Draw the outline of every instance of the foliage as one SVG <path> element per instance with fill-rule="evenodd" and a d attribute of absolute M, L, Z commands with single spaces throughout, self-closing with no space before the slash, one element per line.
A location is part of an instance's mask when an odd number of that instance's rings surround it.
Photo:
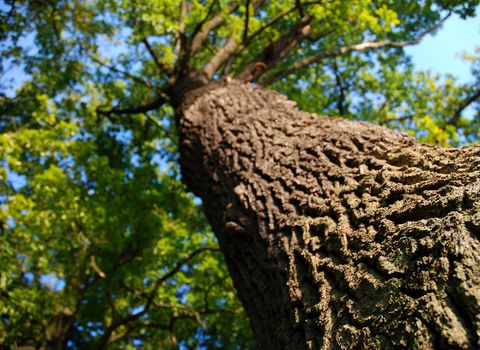
<path fill-rule="evenodd" d="M 214 239 L 198 207 L 185 192 L 176 175 L 176 168 L 159 155 L 174 147 L 169 139 L 168 132 L 143 116 L 134 116 L 128 120 L 100 120 L 91 104 L 82 103 L 81 99 L 94 100 L 95 90 L 82 95 L 71 93 L 53 100 L 28 83 L 17 95 L 32 94 L 32 107 L 24 106 L 22 112 L 30 116 L 20 124 L 13 115 L 9 122 L 3 120 L 4 131 L 0 138 L 0 154 L 6 155 L 2 175 L 2 214 L 3 230 L 0 243 L 2 266 L 0 285 L 2 291 L 0 341 L 7 345 L 20 345 L 31 339 L 51 347 L 61 339 L 70 347 L 88 349 L 116 343 L 128 339 L 131 344 L 142 343 L 168 348 L 179 342 L 198 344 L 237 342 L 248 345 L 249 341 L 240 307 L 231 290 L 231 283 Z M 59 318 L 64 322 L 68 339 L 62 339 Z M 232 325 L 243 330 L 239 333 L 224 324 L 229 319 Z M 202 334 L 203 340 L 195 340 L 196 334 Z M 168 110 L 160 114 L 168 117 Z"/>
<path fill-rule="evenodd" d="M 435 31 L 449 12 L 465 18 L 473 15 L 478 1 L 441 0 L 416 2 L 356 0 L 311 1 L 143 0 L 6 1 L 0 4 L 0 35 L 2 58 L 0 88 L 0 207 L 0 344 L 10 348 L 31 342 L 50 348 L 168 348 L 172 347 L 253 348 L 249 327 L 236 296 L 216 242 L 198 205 L 180 183 L 177 166 L 177 139 L 171 89 L 185 76 L 208 80 L 242 75 L 253 62 L 266 69 L 246 80 L 272 86 L 296 100 L 302 109 L 377 123 L 408 132 L 427 142 L 442 145 L 456 145 L 478 141 L 480 126 L 479 90 L 480 72 L 478 55 L 465 55 L 473 64 L 474 83 L 461 85 L 453 79 L 415 71 L 403 49 Z"/>

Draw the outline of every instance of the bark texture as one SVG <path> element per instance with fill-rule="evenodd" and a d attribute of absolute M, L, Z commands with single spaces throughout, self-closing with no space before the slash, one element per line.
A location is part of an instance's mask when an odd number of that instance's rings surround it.
<path fill-rule="evenodd" d="M 378 126 L 319 116 L 298 111 L 293 103 L 278 93 L 232 81 L 191 92 L 180 109 L 181 162 L 184 181 L 192 191 L 203 199 L 208 218 L 219 240 L 240 297 L 251 320 L 260 349 L 479 349 L 480 342 L 480 148 L 446 149 L 416 143 L 413 139 Z"/>

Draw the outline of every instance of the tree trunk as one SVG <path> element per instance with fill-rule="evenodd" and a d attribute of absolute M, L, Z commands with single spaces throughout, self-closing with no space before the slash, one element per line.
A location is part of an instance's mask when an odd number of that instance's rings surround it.
<path fill-rule="evenodd" d="M 240 298 L 250 318 L 259 348 L 269 349 L 479 349 L 480 340 L 480 148 L 446 149 L 416 143 L 412 138 L 375 125 L 319 116 L 298 111 L 293 103 L 279 93 L 231 81 L 190 92 L 179 110 L 179 123 L 182 175 L 189 189 L 202 198 L 208 218 L 218 238 Z"/>

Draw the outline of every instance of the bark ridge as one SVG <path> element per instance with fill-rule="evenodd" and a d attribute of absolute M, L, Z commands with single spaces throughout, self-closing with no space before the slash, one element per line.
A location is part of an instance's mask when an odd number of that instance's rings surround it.
<path fill-rule="evenodd" d="M 195 94 L 181 107 L 179 123 L 182 174 L 187 187 L 203 199 L 208 218 L 219 240 L 240 297 L 251 320 L 259 347 L 266 349 L 479 349 L 480 339 L 480 148 L 446 149 L 416 143 L 412 138 L 377 126 L 300 112 L 293 102 L 276 92 L 230 80 Z"/>

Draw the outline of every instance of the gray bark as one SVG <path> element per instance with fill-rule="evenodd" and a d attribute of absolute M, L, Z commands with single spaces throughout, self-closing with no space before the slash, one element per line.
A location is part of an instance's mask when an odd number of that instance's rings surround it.
<path fill-rule="evenodd" d="M 188 188 L 203 199 L 207 216 L 218 238 L 240 298 L 250 318 L 260 349 L 479 349 L 480 339 L 480 148 L 447 149 L 420 144 L 409 137 L 378 126 L 315 115 L 298 111 L 293 103 L 278 93 L 232 81 L 218 84 L 190 92 L 179 110 L 179 124 L 182 174 Z"/>

